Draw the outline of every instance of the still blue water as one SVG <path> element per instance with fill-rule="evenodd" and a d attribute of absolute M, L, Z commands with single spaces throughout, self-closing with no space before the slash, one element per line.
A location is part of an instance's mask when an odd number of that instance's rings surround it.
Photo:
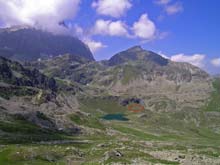
<path fill-rule="evenodd" d="M 128 121 L 129 119 L 124 116 L 126 115 L 122 114 L 108 114 L 102 117 L 102 118 L 106 120 L 115 120 L 124 121 Z"/>

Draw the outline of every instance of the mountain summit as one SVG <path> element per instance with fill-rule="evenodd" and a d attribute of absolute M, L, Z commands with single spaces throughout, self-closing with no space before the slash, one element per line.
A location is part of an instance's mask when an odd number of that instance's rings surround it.
<path fill-rule="evenodd" d="M 168 64 L 168 59 L 166 59 L 155 53 L 151 51 L 144 50 L 141 46 L 136 46 L 132 47 L 127 50 L 121 52 L 113 56 L 109 61 L 109 65 L 112 66 L 124 63 L 131 61 L 150 61 L 156 64 L 163 66 Z"/>

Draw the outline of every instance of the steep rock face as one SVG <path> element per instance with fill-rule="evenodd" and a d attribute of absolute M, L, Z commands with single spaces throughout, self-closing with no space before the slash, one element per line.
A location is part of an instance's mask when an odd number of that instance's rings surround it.
<path fill-rule="evenodd" d="M 66 53 L 75 54 L 83 57 L 89 60 L 93 61 L 94 59 L 92 54 L 90 50 L 83 42 L 76 38 L 68 36 L 62 35 L 57 35 L 32 28 L 11 28 L 7 29 L 0 29 L 0 56 L 3 56 L 17 60 L 26 61 L 31 61 L 36 60 L 39 58 L 47 58 L 50 56 L 55 56 Z"/>
<path fill-rule="evenodd" d="M 17 86 L 24 86 L 35 87 L 43 89 L 49 89 L 53 91 L 55 91 L 57 88 L 56 82 L 53 78 L 49 78 L 43 74 L 41 73 L 36 69 L 30 70 L 23 67 L 20 63 L 12 61 L 2 57 L 0 57 L 0 81 L 5 83 Z"/>
<path fill-rule="evenodd" d="M 65 84 L 58 83 L 54 78 L 50 78 L 43 74 L 37 69 L 30 69 L 25 67 L 18 62 L 12 61 L 3 57 L 0 57 L 0 116 L 6 114 L 10 116 L 16 115 L 23 116 L 23 120 L 28 121 L 35 125 L 37 125 L 42 128 L 46 128 L 52 130 L 56 130 L 60 129 L 66 132 L 71 133 L 76 133 L 79 129 L 72 124 L 68 116 L 69 115 L 78 110 L 78 105 L 75 93 L 78 90 L 76 86 L 72 85 L 71 83 Z M 8 120 L 3 118 L 2 120 L 6 121 Z"/>
<path fill-rule="evenodd" d="M 26 66 L 36 68 L 42 71 L 44 74 L 49 75 L 52 77 L 57 77 L 57 78 L 70 80 L 74 82 L 78 83 L 82 85 L 85 85 L 89 83 L 93 80 L 93 76 L 100 71 L 104 70 L 105 66 L 99 64 L 99 62 L 92 62 L 85 58 L 80 57 L 75 55 L 74 55 L 67 54 L 63 55 L 48 59 L 35 62 L 27 63 Z"/>

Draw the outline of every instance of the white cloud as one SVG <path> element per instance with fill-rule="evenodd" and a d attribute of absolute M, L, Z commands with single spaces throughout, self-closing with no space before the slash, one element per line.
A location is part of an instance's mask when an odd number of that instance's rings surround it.
<path fill-rule="evenodd" d="M 135 36 L 146 40 L 150 40 L 154 38 L 155 36 L 156 31 L 156 27 L 154 23 L 154 22 L 149 19 L 147 14 L 143 14 L 140 18 L 139 21 L 135 22 L 133 25 L 132 29 Z"/>
<path fill-rule="evenodd" d="M 183 7 L 182 3 L 178 1 L 179 2 L 172 2 L 172 0 L 157 0 L 153 1 L 156 2 L 154 3 L 163 7 L 165 12 L 169 15 L 171 15 L 179 13 L 183 11 L 184 10 Z M 162 19 L 163 18 L 161 15 L 159 19 Z"/>
<path fill-rule="evenodd" d="M 94 53 L 103 48 L 107 47 L 107 46 L 100 42 L 95 41 L 91 39 L 85 39 L 84 42 L 89 46 L 90 50 Z"/>
<path fill-rule="evenodd" d="M 211 64 L 216 67 L 220 67 L 220 58 L 216 58 L 211 60 Z"/>
<path fill-rule="evenodd" d="M 103 44 L 104 43 L 98 41 L 94 41 L 92 38 L 92 36 L 91 36 L 87 33 L 85 29 L 84 29 L 80 26 L 78 24 L 74 24 L 73 26 L 72 24 L 70 28 L 73 29 L 74 32 L 76 36 L 82 40 L 90 49 L 92 52 L 93 53 L 97 52 L 98 51 L 103 48 L 107 47 L 107 46 Z"/>
<path fill-rule="evenodd" d="M 149 19 L 147 14 L 143 14 L 139 19 L 138 21 L 134 23 L 132 27 L 130 27 L 125 23 L 119 20 L 118 21 L 106 20 L 100 19 L 96 21 L 94 26 L 90 30 L 90 34 L 87 34 L 86 41 L 84 38 L 84 40 L 94 52 L 98 49 L 100 49 L 106 47 L 106 45 L 105 45 L 100 42 L 96 42 L 91 39 L 95 35 L 113 36 L 117 36 L 131 38 L 139 38 L 146 41 L 152 40 L 156 38 L 160 39 L 165 37 L 167 35 L 164 33 L 158 33 L 158 36 L 157 36 L 155 23 Z M 80 33 L 78 34 L 85 34 L 81 28 L 77 26 L 75 26 L 75 31 Z"/>
<path fill-rule="evenodd" d="M 171 15 L 179 13 L 183 11 L 183 7 L 181 3 L 178 2 L 170 5 L 165 6 L 165 12 L 169 15 Z"/>
<path fill-rule="evenodd" d="M 29 0 L 0 0 L 0 22 L 1 22 L 6 26 L 21 25 L 26 24 L 24 25 L 36 26 L 34 27 L 54 32 L 60 32 L 64 30 L 64 28 L 63 27 L 59 25 L 59 23 L 66 19 L 74 17 L 78 9 L 80 2 L 80 0 Z"/>
<path fill-rule="evenodd" d="M 95 34 L 103 35 L 116 36 L 128 36 L 127 25 L 121 21 L 116 21 L 114 22 L 109 20 L 105 21 L 107 20 L 98 19 L 100 20 L 97 20 L 93 29 L 92 28 L 92 33 Z"/>
<path fill-rule="evenodd" d="M 96 9 L 97 13 L 101 15 L 111 16 L 117 18 L 121 17 L 121 16 L 125 15 L 125 14 L 132 6 L 132 4 L 128 1 L 130 0 L 97 0 L 92 3 L 92 7 Z"/>
<path fill-rule="evenodd" d="M 69 27 L 68 28 L 73 31 L 74 35 L 79 38 L 83 38 L 86 37 L 85 31 L 82 27 L 77 24 L 71 24 L 67 26 Z"/>
<path fill-rule="evenodd" d="M 170 2 L 172 1 L 170 0 L 155 0 L 155 3 L 161 5 L 165 5 L 169 3 Z"/>
<path fill-rule="evenodd" d="M 183 54 L 179 54 L 171 56 L 171 58 L 169 58 L 173 61 L 178 62 L 186 62 L 199 67 L 204 67 L 204 62 L 206 55 L 202 54 L 187 55 Z"/>
<path fill-rule="evenodd" d="M 167 33 L 159 33 L 157 30 L 155 25 L 153 21 L 149 19 L 147 14 L 143 14 L 136 23 L 135 21 L 132 26 L 129 26 L 125 23 L 119 20 L 118 21 L 106 20 L 100 19 L 96 21 L 94 26 L 91 30 L 91 35 L 102 35 L 115 36 L 119 36 L 131 38 L 139 38 L 145 41 L 153 40 L 154 39 L 159 38 L 157 39 L 162 39 L 167 36 Z"/>
<path fill-rule="evenodd" d="M 79 9 L 79 5 L 82 0 L 27 0 L 0 0 L 0 23 L 7 27 L 15 25 L 27 25 L 44 30 L 57 33 L 65 33 L 63 32 L 73 33 L 83 41 L 87 44 L 93 53 L 97 51 L 102 48 L 107 47 L 103 43 L 94 41 L 87 35 L 85 30 L 76 24 L 68 24 L 69 29 L 59 25 L 63 20 L 69 19 L 73 19 Z"/>
<path fill-rule="evenodd" d="M 171 58 L 169 57 L 161 51 L 159 51 L 158 54 L 164 58 L 169 59 Z"/>

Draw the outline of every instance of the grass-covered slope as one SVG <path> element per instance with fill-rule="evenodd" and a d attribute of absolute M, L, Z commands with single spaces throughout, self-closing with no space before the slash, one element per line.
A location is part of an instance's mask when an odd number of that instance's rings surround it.
<path fill-rule="evenodd" d="M 213 82 L 213 86 L 214 90 L 211 95 L 210 102 L 209 100 L 208 104 L 206 108 L 206 111 L 215 111 L 220 112 L 220 78 L 215 78 Z"/>
<path fill-rule="evenodd" d="M 15 115 L 11 116 L 7 115 L 5 117 L 0 120 L 0 143 L 3 144 L 11 143 L 13 144 L 26 143 L 30 143 L 42 141 L 57 140 L 65 139 L 64 138 L 64 133 L 62 136 L 62 132 L 45 128 L 43 128 L 29 121 L 28 121 L 20 115 Z"/>
<path fill-rule="evenodd" d="M 29 163 L 36 164 L 111 164 L 115 163 L 122 164 L 124 163 L 131 164 L 135 162 L 138 164 L 183 164 L 189 162 L 197 162 L 197 164 L 218 164 L 220 160 L 219 144 L 220 133 L 214 128 L 218 128 L 217 123 L 220 122 L 216 116 L 215 121 L 208 116 L 202 109 L 198 109 L 186 108 L 179 112 L 161 112 L 151 111 L 146 109 L 142 112 L 136 113 L 129 111 L 126 106 L 121 105 L 119 97 L 88 97 L 80 100 L 80 112 L 72 113 L 69 117 L 73 123 L 83 128 L 87 132 L 72 136 L 63 135 L 56 132 L 50 132 L 16 119 L 14 124 L 10 123 L 8 128 L 5 124 L 0 124 L 1 128 L 11 134 L 22 132 L 22 136 L 19 134 L 13 137 L 26 137 L 26 141 L 36 139 L 35 143 L 40 139 L 44 141 L 59 139 L 61 143 L 66 139 L 71 139 L 75 141 L 64 144 L 54 144 L 47 142 L 51 145 L 32 144 L 20 145 L 16 148 L 15 145 L 7 145 L 0 149 L 0 162 L 8 163 L 27 164 Z M 126 115 L 129 120 L 106 120 L 101 117 L 107 114 L 118 114 L 118 113 Z"/>

